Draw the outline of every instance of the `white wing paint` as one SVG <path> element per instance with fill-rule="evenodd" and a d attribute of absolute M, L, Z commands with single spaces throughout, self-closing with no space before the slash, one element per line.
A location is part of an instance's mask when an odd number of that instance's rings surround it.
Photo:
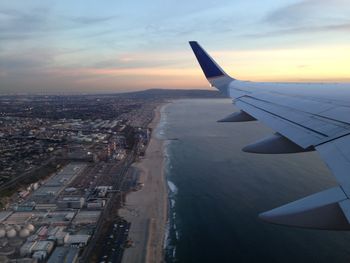
<path fill-rule="evenodd" d="M 263 83 L 237 80 L 227 75 L 218 65 L 201 47 L 197 42 L 191 40 L 190 45 L 208 81 L 222 93 L 232 98 L 235 105 L 241 109 L 240 113 L 232 114 L 219 121 L 224 122 L 237 122 L 258 120 L 276 131 L 274 135 L 247 146 L 243 150 L 248 152 L 273 154 L 299 152 L 316 150 L 335 176 L 339 186 L 315 194 L 264 213 L 260 214 L 261 218 L 272 223 L 311 228 L 346 230 L 350 230 L 350 102 L 350 84 L 294 83 Z"/>

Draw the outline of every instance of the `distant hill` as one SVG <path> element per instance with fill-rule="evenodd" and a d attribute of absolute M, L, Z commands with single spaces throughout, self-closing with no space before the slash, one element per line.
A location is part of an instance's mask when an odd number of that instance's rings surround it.
<path fill-rule="evenodd" d="M 19 100 L 25 102 L 29 102 L 35 100 L 43 100 L 48 101 L 65 99 L 74 100 L 84 98 L 88 98 L 92 99 L 104 97 L 116 98 L 139 99 L 170 99 L 193 98 L 225 98 L 225 96 L 221 95 L 218 91 L 214 90 L 203 90 L 191 89 L 187 90 L 183 89 L 149 89 L 147 90 L 137 91 L 133 92 L 117 93 L 107 93 L 85 94 L 45 94 L 29 94 L 7 95 L 0 95 L 0 101 L 4 101 Z"/>
<path fill-rule="evenodd" d="M 175 89 L 177 90 L 169 89 L 150 89 L 148 90 L 140 91 L 123 93 L 119 94 L 114 94 L 118 97 L 130 98 L 143 99 L 149 99 L 153 98 L 162 99 L 167 99 L 190 98 L 223 98 L 225 97 L 218 92 L 219 91 L 211 90 L 185 90 Z"/>

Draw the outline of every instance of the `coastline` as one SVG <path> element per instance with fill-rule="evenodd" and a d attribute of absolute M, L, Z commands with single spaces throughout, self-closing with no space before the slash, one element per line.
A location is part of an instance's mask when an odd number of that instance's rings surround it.
<path fill-rule="evenodd" d="M 152 131 L 151 138 L 146 150 L 145 157 L 141 160 L 133 164 L 132 168 L 138 172 L 139 176 L 139 183 L 144 184 L 140 190 L 127 194 L 126 199 L 125 206 L 119 210 L 119 215 L 131 223 L 131 227 L 129 231 L 129 239 L 133 242 L 132 246 L 124 251 L 122 263 L 139 262 L 164 262 L 164 246 L 168 216 L 167 212 L 168 208 L 168 192 L 165 174 L 165 166 L 164 145 L 163 140 L 156 137 L 156 130 L 160 122 L 162 108 L 168 104 L 164 103 L 156 107 L 154 117 L 152 121 L 148 126 Z"/>

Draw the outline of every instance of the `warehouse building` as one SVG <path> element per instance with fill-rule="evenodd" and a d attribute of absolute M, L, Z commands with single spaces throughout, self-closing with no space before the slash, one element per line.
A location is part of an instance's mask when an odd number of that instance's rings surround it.
<path fill-rule="evenodd" d="M 71 208 L 76 209 L 80 209 L 84 206 L 85 202 L 85 198 L 81 197 L 65 197 L 57 201 L 57 204 L 58 208 L 63 209 Z"/>
<path fill-rule="evenodd" d="M 73 223 L 78 225 L 81 224 L 96 224 L 101 213 L 101 211 L 96 210 L 92 210 L 84 211 L 80 210 L 75 217 L 73 221 Z"/>
<path fill-rule="evenodd" d="M 79 234 L 75 235 L 69 235 L 69 236 L 65 242 L 68 245 L 76 246 L 81 247 L 85 246 L 88 242 L 90 238 L 90 235 L 86 235 Z"/>
<path fill-rule="evenodd" d="M 49 263 L 57 263 L 68 262 L 73 263 L 77 262 L 79 253 L 79 249 L 78 248 L 70 247 L 56 247 L 49 259 L 48 262 Z"/>

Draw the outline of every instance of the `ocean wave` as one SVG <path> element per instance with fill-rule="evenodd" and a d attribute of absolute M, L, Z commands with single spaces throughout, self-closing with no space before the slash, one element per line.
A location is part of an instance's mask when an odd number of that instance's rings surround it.
<path fill-rule="evenodd" d="M 170 236 L 170 228 L 171 228 L 169 220 L 167 220 L 164 239 L 165 240 L 163 248 L 165 249 L 169 246 L 170 242 L 170 240 L 171 240 L 169 236 Z"/>
<path fill-rule="evenodd" d="M 166 106 L 161 108 L 161 118 L 157 130 L 156 136 L 161 139 L 163 139 L 163 147 L 164 165 L 165 175 L 167 179 L 168 191 L 168 200 L 169 204 L 168 217 L 166 228 L 164 247 L 166 251 L 166 262 L 176 262 L 176 244 L 178 240 L 180 235 L 179 230 L 176 224 L 177 216 L 175 211 L 176 201 L 176 195 L 178 191 L 177 186 L 173 182 L 168 179 L 171 175 L 171 171 L 173 168 L 171 162 L 171 151 L 170 147 L 173 142 L 172 140 L 167 140 L 169 126 L 168 121 L 168 115 L 166 111 Z"/>
<path fill-rule="evenodd" d="M 169 180 L 167 180 L 168 187 L 171 193 L 173 194 L 177 194 L 178 190 L 178 189 L 174 183 Z"/>
<path fill-rule="evenodd" d="M 176 230 L 175 232 L 176 240 L 179 240 L 179 231 Z"/>
<path fill-rule="evenodd" d="M 176 262 L 176 246 L 168 246 L 166 250 L 167 252 L 166 262 Z"/>
<path fill-rule="evenodd" d="M 165 107 L 163 106 L 160 111 L 161 115 L 160 119 L 155 131 L 155 136 L 159 139 L 165 140 L 166 138 L 166 131 L 168 124 L 168 118 L 167 114 L 165 110 Z"/>

